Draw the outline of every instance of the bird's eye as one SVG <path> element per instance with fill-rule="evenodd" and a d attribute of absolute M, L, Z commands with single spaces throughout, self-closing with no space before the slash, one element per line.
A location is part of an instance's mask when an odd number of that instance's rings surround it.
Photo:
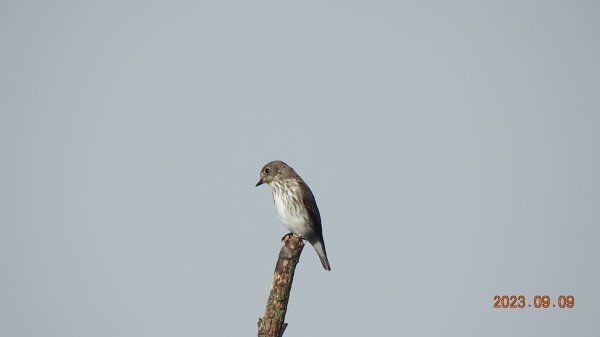
<path fill-rule="evenodd" d="M 265 168 L 264 171 L 265 174 L 267 174 L 271 171 L 270 170 L 269 168 Z"/>

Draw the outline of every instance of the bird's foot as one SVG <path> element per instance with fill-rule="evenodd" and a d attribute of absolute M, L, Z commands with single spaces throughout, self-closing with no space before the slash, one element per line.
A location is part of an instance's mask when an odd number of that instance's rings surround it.
<path fill-rule="evenodd" d="M 285 242 L 290 239 L 294 236 L 298 237 L 302 239 L 305 239 L 300 235 L 298 235 L 290 232 L 290 233 L 285 234 L 281 239 L 282 242 Z"/>
<path fill-rule="evenodd" d="M 290 232 L 290 233 L 285 234 L 281 239 L 282 242 L 284 242 L 290 239 L 294 234 Z"/>

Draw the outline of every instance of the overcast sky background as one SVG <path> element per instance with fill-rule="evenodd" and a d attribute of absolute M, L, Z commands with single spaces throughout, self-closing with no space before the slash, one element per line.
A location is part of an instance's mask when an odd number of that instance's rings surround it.
<path fill-rule="evenodd" d="M 597 336 L 600 331 L 600 56 L 600 4 L 595 1 L 214 1 L 2 1 L 0 12 L 0 337 L 78 337 L 253 336 L 264 308 L 284 227 L 278 222 L 268 186 L 254 187 L 262 164 L 275 159 L 285 160 L 310 184 L 320 208 L 332 272 L 324 272 L 313 249 L 307 247 L 298 266 L 287 317 L 286 336 Z M 522 295 L 531 303 L 534 295 L 575 295 L 575 309 L 492 309 L 494 295 Z"/>

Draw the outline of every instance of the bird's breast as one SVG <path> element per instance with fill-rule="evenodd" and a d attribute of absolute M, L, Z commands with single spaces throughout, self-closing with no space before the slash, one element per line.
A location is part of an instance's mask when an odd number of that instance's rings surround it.
<path fill-rule="evenodd" d="M 275 206 L 278 214 L 285 227 L 293 233 L 306 236 L 311 229 L 310 226 L 308 213 L 301 201 L 299 197 L 300 195 L 296 190 L 297 187 L 292 183 L 288 183 L 286 184 L 273 184 L 273 197 Z"/>

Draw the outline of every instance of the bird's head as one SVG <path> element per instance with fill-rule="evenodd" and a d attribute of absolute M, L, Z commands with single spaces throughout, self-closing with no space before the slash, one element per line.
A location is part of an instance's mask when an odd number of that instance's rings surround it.
<path fill-rule="evenodd" d="M 270 162 L 264 166 L 261 170 L 260 175 L 260 179 L 256 185 L 256 186 L 260 186 L 264 183 L 270 184 L 275 181 L 279 180 L 283 176 L 288 173 L 292 169 L 285 163 L 279 160 Z"/>

